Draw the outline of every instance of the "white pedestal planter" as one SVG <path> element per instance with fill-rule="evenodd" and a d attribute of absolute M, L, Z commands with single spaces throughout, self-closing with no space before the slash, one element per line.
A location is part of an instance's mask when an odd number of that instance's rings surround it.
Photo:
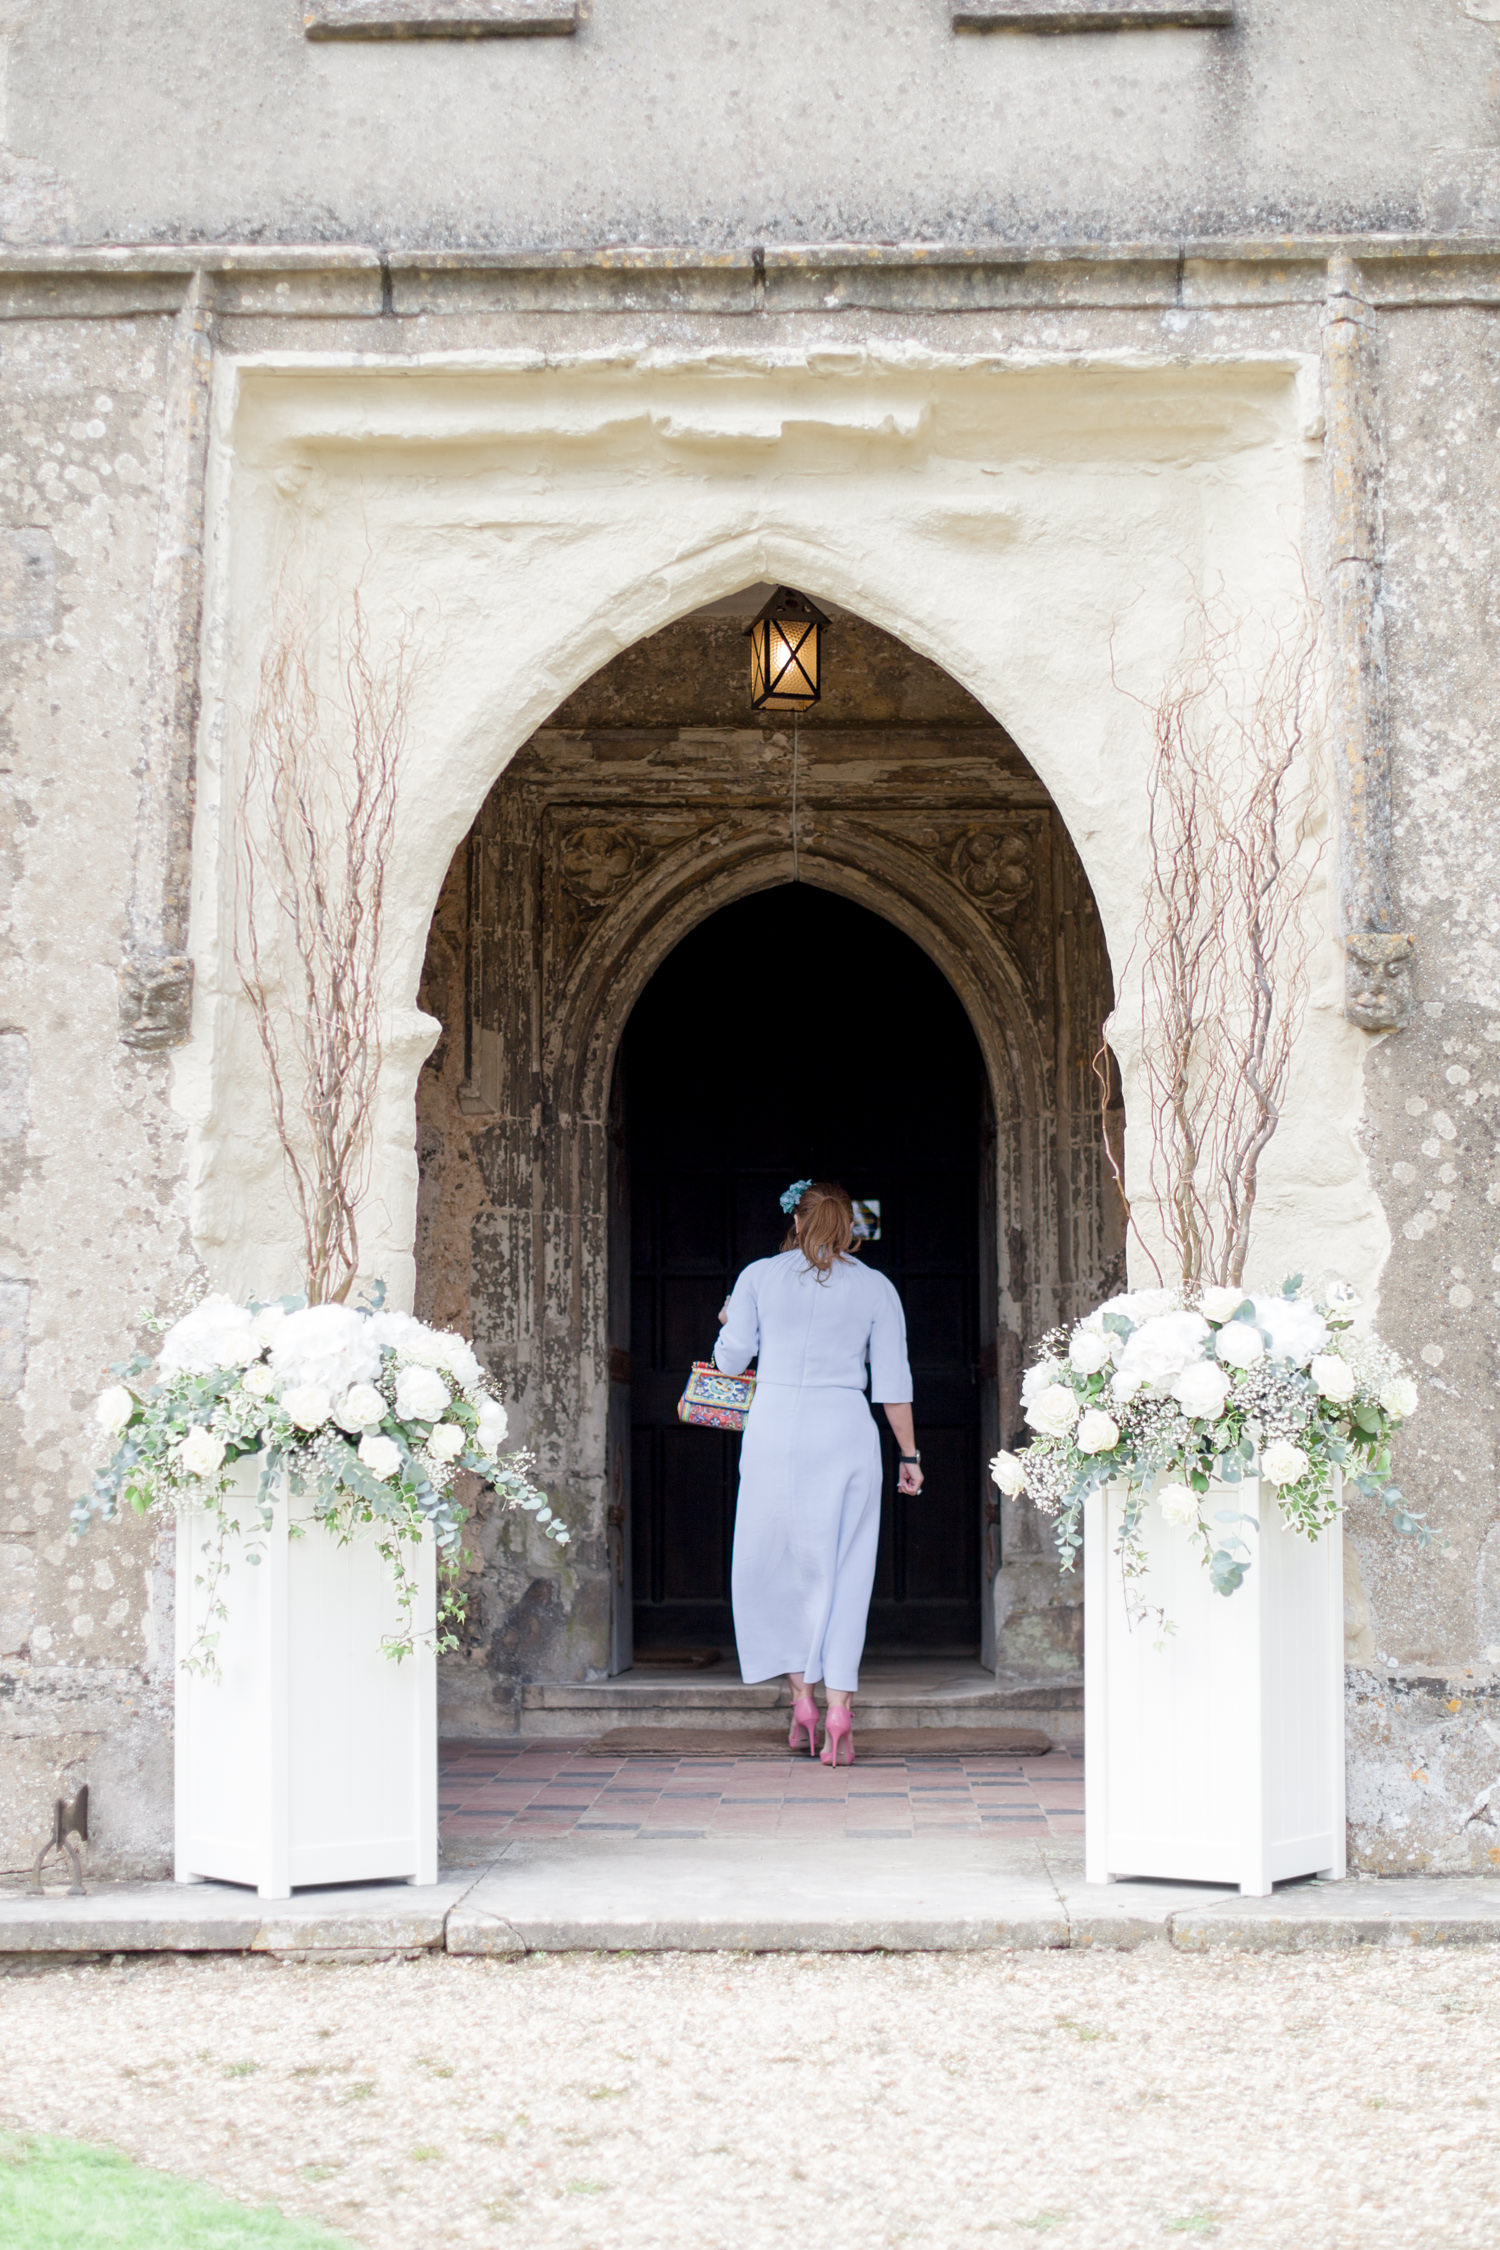
<path fill-rule="evenodd" d="M 398 1630 L 400 1614 L 392 1575 L 366 1529 L 345 1545 L 314 1523 L 289 1537 L 289 1505 L 301 1516 L 307 1504 L 281 1497 L 258 1564 L 249 1563 L 241 1537 L 229 1534 L 219 1595 L 228 1614 L 208 1627 L 217 1634 L 215 1678 L 180 1669 L 204 1622 L 208 1592 L 198 1584 L 217 1536 L 214 1519 L 200 1512 L 178 1518 L 176 1557 L 177 1648 L 175 1776 L 176 1880 L 215 1878 L 255 1886 L 264 1898 L 286 1898 L 295 1887 L 390 1878 L 433 1883 L 437 1874 L 437 1769 L 435 1653 L 436 1565 L 431 1534 L 407 1553 L 418 1588 L 415 1652 L 398 1662 L 382 1653 L 382 1636 Z M 246 1463 L 227 1504 L 253 1523 L 257 1470 Z"/>
<path fill-rule="evenodd" d="M 1241 1527 L 1254 1559 L 1244 1583 L 1228 1598 L 1214 1591 L 1196 1543 L 1149 1503 L 1140 1524 L 1151 1568 L 1136 1584 L 1138 1600 L 1163 1610 L 1176 1630 L 1164 1636 L 1153 1620 L 1130 1627 L 1114 1548 L 1123 1507 L 1118 1489 L 1087 1502 L 1085 1531 L 1086 1875 L 1091 1882 L 1134 1876 L 1236 1884 L 1245 1895 L 1267 1895 L 1275 1882 L 1305 1874 L 1345 1874 L 1342 1539 L 1337 1523 L 1314 1543 L 1285 1528 L 1272 1490 L 1253 1481 L 1211 1491 L 1206 1512 L 1233 1507 L 1258 1520 L 1261 1530 Z"/>

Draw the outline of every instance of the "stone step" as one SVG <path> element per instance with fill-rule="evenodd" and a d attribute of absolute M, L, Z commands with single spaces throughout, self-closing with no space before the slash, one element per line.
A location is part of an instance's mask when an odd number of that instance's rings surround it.
<path fill-rule="evenodd" d="M 529 1738 L 594 1738 L 613 1726 L 730 1731 L 764 1729 L 768 1714 L 790 1708 L 791 1694 L 785 1682 L 746 1684 L 734 1673 L 642 1666 L 610 1680 L 575 1683 L 530 1683 L 522 1690 L 519 1732 Z M 919 1668 L 871 1667 L 864 1677 L 857 1705 L 859 1724 L 866 1729 L 990 1727 L 1019 1715 L 1058 1741 L 1072 1741 L 1082 1736 L 1082 1682 L 1078 1675 L 999 1677 L 977 1666 L 930 1665 Z"/>

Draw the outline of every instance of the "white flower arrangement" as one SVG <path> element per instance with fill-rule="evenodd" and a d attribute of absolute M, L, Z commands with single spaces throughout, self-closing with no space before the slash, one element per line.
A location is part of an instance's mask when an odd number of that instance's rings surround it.
<path fill-rule="evenodd" d="M 370 1523 L 397 1582 L 408 1624 L 385 1644 L 395 1657 L 409 1653 L 413 1588 L 402 1550 L 432 1526 L 444 1579 L 439 1647 L 452 1647 L 464 1607 L 458 1584 L 465 1513 L 452 1488 L 458 1471 L 474 1472 L 505 1502 L 528 1513 L 548 1538 L 565 1547 L 571 1535 L 531 1480 L 532 1461 L 523 1451 L 500 1457 L 508 1420 L 468 1342 L 381 1305 L 239 1304 L 214 1294 L 165 1331 L 157 1356 L 133 1360 L 96 1400 L 96 1422 L 112 1444 L 111 1458 L 72 1513 L 75 1531 L 117 1515 L 121 1501 L 140 1514 L 202 1507 L 219 1517 L 218 1577 L 228 1530 L 254 1538 L 268 1525 L 283 1469 L 294 1495 L 312 1494 L 314 1518 L 346 1536 L 354 1523 Z M 258 1515 L 252 1526 L 232 1525 L 224 1511 L 231 1466 L 246 1455 L 261 1460 Z M 212 1640 L 191 1661 L 212 1663 Z"/>
<path fill-rule="evenodd" d="M 1083 1502 L 1104 1484 L 1120 1483 L 1127 1493 L 1120 1550 L 1127 1581 L 1145 1569 L 1139 1518 L 1152 1494 L 1165 1519 L 1198 1538 L 1215 1588 L 1226 1595 L 1237 1589 L 1250 1565 L 1249 1550 L 1233 1527 L 1246 1518 L 1231 1509 L 1207 1523 L 1202 1504 L 1212 1485 L 1259 1475 L 1293 1528 L 1314 1539 L 1341 1511 L 1339 1482 L 1381 1502 L 1396 1529 L 1427 1545 L 1434 1535 L 1425 1520 L 1410 1513 L 1391 1475 L 1390 1436 L 1418 1405 L 1418 1390 L 1396 1353 L 1353 1325 L 1360 1300 L 1345 1284 L 1307 1296 L 1298 1275 L 1271 1296 L 1215 1285 L 1192 1297 L 1158 1288 L 1114 1297 L 1068 1333 L 1055 1331 L 1022 1381 L 1021 1400 L 1032 1438 L 1022 1453 L 1001 1451 L 991 1464 L 992 1479 L 1007 1497 L 1028 1496 L 1054 1523 L 1063 1566 L 1071 1570 L 1081 1541 Z"/>

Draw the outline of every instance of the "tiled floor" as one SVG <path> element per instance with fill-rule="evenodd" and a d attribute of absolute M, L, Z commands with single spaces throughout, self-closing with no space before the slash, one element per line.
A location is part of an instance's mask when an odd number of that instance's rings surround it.
<path fill-rule="evenodd" d="M 1071 1837 L 1083 1833 L 1082 1759 L 1067 1749 L 1033 1758 L 986 1754 L 915 1760 L 862 1757 L 835 1772 L 809 1759 L 688 1759 L 664 1756 L 590 1756 L 561 1742 L 506 1746 L 456 1743 L 444 1747 L 441 1772 L 442 1836 L 449 1856 L 472 1864 L 486 1848 L 521 1837 L 595 1833 L 648 1839 L 726 1836 L 923 1837 L 944 1834 Z"/>

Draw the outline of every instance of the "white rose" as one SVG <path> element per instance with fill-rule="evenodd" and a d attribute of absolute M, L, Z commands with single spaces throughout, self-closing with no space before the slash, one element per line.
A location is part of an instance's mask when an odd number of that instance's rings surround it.
<path fill-rule="evenodd" d="M 1023 1407 L 1028 1407 L 1046 1389 L 1054 1383 L 1059 1372 L 1059 1362 L 1049 1357 L 1039 1361 L 1024 1373 L 1021 1388 L 1021 1402 Z"/>
<path fill-rule="evenodd" d="M 1308 1456 L 1302 1449 L 1286 1440 L 1277 1440 L 1263 1450 L 1261 1457 L 1261 1473 L 1266 1481 L 1277 1487 L 1298 1483 L 1309 1468 Z"/>
<path fill-rule="evenodd" d="M 395 1405 L 398 1416 L 404 1420 L 435 1421 L 443 1415 L 451 1401 L 448 1386 L 434 1367 L 414 1363 L 403 1367 L 397 1381 Z"/>
<path fill-rule="evenodd" d="M 1309 1373 L 1322 1397 L 1337 1405 L 1347 1405 L 1355 1395 L 1357 1381 L 1354 1372 L 1342 1358 L 1332 1354 L 1319 1354 L 1310 1361 Z"/>
<path fill-rule="evenodd" d="M 1113 1355 L 1113 1338 L 1101 1332 L 1093 1332 L 1080 1328 L 1073 1333 L 1069 1349 L 1069 1362 L 1075 1372 L 1086 1377 L 1097 1373 L 1111 1362 Z"/>
<path fill-rule="evenodd" d="M 1304 1368 L 1313 1356 L 1321 1351 L 1329 1339 L 1327 1325 L 1312 1305 L 1284 1297 L 1255 1297 L 1253 1303 L 1257 1322 L 1269 1335 L 1271 1356 Z"/>
<path fill-rule="evenodd" d="M 1215 1363 L 1201 1361 L 1183 1370 L 1172 1386 L 1172 1393 L 1188 1417 L 1195 1420 L 1216 1421 L 1223 1412 L 1230 1388 L 1230 1377 Z"/>
<path fill-rule="evenodd" d="M 1118 1423 L 1104 1411 L 1091 1409 L 1083 1414 L 1078 1425 L 1076 1440 L 1079 1450 L 1085 1454 L 1096 1455 L 1111 1451 L 1118 1442 L 1120 1433 Z"/>
<path fill-rule="evenodd" d="M 246 1369 L 241 1379 L 241 1388 L 252 1397 L 263 1399 L 270 1397 L 275 1389 L 276 1379 L 270 1368 L 261 1361 Z"/>
<path fill-rule="evenodd" d="M 1417 1385 L 1410 1377 L 1400 1375 L 1389 1379 L 1379 1392 L 1379 1402 L 1384 1411 L 1394 1418 L 1405 1419 L 1415 1412 L 1419 1404 L 1419 1393 Z"/>
<path fill-rule="evenodd" d="M 135 1409 L 136 1402 L 132 1394 L 125 1386 L 117 1384 L 106 1388 L 95 1402 L 95 1419 L 100 1429 L 108 1435 L 117 1436 L 125 1429 Z"/>
<path fill-rule="evenodd" d="M 1024 1466 L 1019 1457 L 1003 1449 L 991 1460 L 990 1471 L 993 1482 L 1005 1496 L 1014 1498 L 1024 1494 L 1026 1487 Z"/>
<path fill-rule="evenodd" d="M 399 1470 L 402 1460 L 401 1450 L 392 1439 L 382 1434 L 370 1433 L 362 1438 L 358 1448 L 358 1459 L 380 1481 L 389 1480 Z"/>
<path fill-rule="evenodd" d="M 167 1331 L 158 1354 L 158 1367 L 164 1377 L 178 1373 L 209 1374 L 222 1368 L 244 1366 L 259 1357 L 261 1345 L 254 1332 L 254 1315 L 225 1295 L 213 1293 Z"/>
<path fill-rule="evenodd" d="M 216 1474 L 222 1465 L 226 1450 L 225 1439 L 203 1426 L 195 1426 L 188 1431 L 180 1446 L 179 1457 L 183 1467 L 192 1475 L 203 1478 Z"/>
<path fill-rule="evenodd" d="M 498 1401 L 486 1397 L 479 1405 L 477 1419 L 476 1444 L 479 1451 L 492 1459 L 507 1436 L 508 1418 L 505 1407 Z"/>
<path fill-rule="evenodd" d="M 432 1429 L 428 1442 L 428 1450 L 439 1461 L 447 1462 L 455 1459 L 463 1452 L 466 1442 L 466 1431 L 457 1423 L 441 1422 Z"/>
<path fill-rule="evenodd" d="M 1195 1311 L 1173 1311 L 1149 1319 L 1127 1339 L 1119 1361 L 1120 1372 L 1156 1389 L 1166 1390 L 1184 1369 L 1202 1359 L 1204 1346 L 1210 1333 L 1208 1323 Z"/>
<path fill-rule="evenodd" d="M 373 1321 L 347 1306 L 323 1304 L 291 1312 L 278 1324 L 269 1350 L 269 1363 L 281 1384 L 319 1386 L 332 1397 L 342 1395 L 357 1382 L 373 1382 L 380 1372 L 380 1349 L 372 1334 Z"/>
<path fill-rule="evenodd" d="M 386 1411 L 386 1402 L 380 1392 L 370 1384 L 357 1384 L 352 1386 L 340 1403 L 335 1407 L 333 1418 L 350 1435 L 380 1423 Z"/>
<path fill-rule="evenodd" d="M 1157 1494 L 1158 1505 L 1165 1520 L 1174 1525 L 1188 1526 L 1196 1523 L 1199 1515 L 1199 1497 L 1190 1487 L 1181 1483 L 1168 1483 Z"/>
<path fill-rule="evenodd" d="M 1248 1368 L 1264 1356 L 1266 1347 L 1259 1330 L 1247 1322 L 1232 1320 L 1218 1329 L 1214 1340 L 1219 1361 L 1239 1369 Z"/>
<path fill-rule="evenodd" d="M 1031 1427 L 1043 1436 L 1065 1437 L 1072 1429 L 1079 1415 L 1079 1402 L 1072 1390 L 1061 1384 L 1052 1384 L 1040 1392 L 1026 1409 L 1025 1418 Z"/>
<path fill-rule="evenodd" d="M 1216 1324 L 1229 1322 L 1245 1300 L 1245 1293 L 1242 1289 L 1214 1286 L 1203 1291 L 1200 1301 L 1200 1309 L 1207 1319 Z"/>
<path fill-rule="evenodd" d="M 306 1384 L 293 1387 L 282 1393 L 280 1403 L 287 1416 L 297 1427 L 310 1431 L 323 1426 L 331 1417 L 332 1403 L 327 1390 L 316 1384 Z"/>

